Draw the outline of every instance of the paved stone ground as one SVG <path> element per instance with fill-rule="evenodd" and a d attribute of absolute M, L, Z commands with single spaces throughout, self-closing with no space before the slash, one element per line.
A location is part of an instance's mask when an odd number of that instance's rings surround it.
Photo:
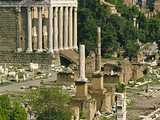
<path fill-rule="evenodd" d="M 145 86 L 137 89 L 128 90 L 127 95 L 129 99 L 130 100 L 132 101 L 130 105 L 127 106 L 127 120 L 140 120 L 139 116 L 142 115 L 147 115 L 149 114 L 158 108 L 160 108 L 160 90 L 156 90 L 159 89 L 160 89 L 160 84 L 154 84 L 149 87 L 152 87 L 152 91 L 148 93 L 148 94 L 144 92 Z"/>

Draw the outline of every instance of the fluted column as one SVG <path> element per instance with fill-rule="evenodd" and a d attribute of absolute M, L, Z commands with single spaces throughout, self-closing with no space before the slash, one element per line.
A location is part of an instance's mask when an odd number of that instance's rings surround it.
<path fill-rule="evenodd" d="M 77 8 L 74 8 L 74 49 L 75 49 L 79 48 L 77 46 Z"/>
<path fill-rule="evenodd" d="M 38 9 L 38 52 L 42 52 L 42 9 L 40 6 Z"/>
<path fill-rule="evenodd" d="M 64 17 L 64 49 L 68 49 L 68 7 L 65 7 L 65 9 L 64 14 L 65 12 Z"/>
<path fill-rule="evenodd" d="M 54 51 L 58 51 L 58 7 L 55 7 L 54 12 Z"/>
<path fill-rule="evenodd" d="M 27 15 L 28 19 L 27 17 L 28 21 L 28 43 L 27 43 L 28 45 L 27 48 L 28 46 L 27 51 L 28 52 L 32 52 L 32 20 L 31 13 L 31 9 L 29 6 L 27 9 Z"/>
<path fill-rule="evenodd" d="M 49 28 L 49 52 L 53 53 L 53 8 L 51 7 L 49 7 L 49 17 L 48 15 L 49 19 L 48 17 L 49 22 L 49 26 L 48 24 Z"/>
<path fill-rule="evenodd" d="M 59 49 L 62 50 L 63 48 L 63 7 L 60 7 L 59 14 Z"/>
<path fill-rule="evenodd" d="M 72 49 L 73 47 L 73 22 L 72 15 L 73 17 L 72 11 L 73 13 L 73 9 L 74 8 L 70 7 L 69 12 L 69 49 Z"/>

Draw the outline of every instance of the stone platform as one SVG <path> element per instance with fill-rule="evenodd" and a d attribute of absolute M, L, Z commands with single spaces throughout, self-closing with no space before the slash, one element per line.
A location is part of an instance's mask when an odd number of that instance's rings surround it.
<path fill-rule="evenodd" d="M 53 55 L 49 53 L 27 53 L 23 52 L 19 53 L 13 52 L 0 52 L 0 63 L 11 63 L 26 64 L 31 63 L 46 64 L 52 64 L 53 59 Z"/>

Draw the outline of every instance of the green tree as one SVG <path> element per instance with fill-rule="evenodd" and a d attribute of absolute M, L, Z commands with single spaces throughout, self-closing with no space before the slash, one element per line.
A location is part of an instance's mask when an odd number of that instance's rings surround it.
<path fill-rule="evenodd" d="M 20 103 L 16 102 L 12 104 L 14 105 L 13 106 L 12 111 L 10 116 L 10 120 L 27 120 L 27 114 L 24 107 L 22 107 L 22 105 Z"/>
<path fill-rule="evenodd" d="M 4 95 L 3 95 L 1 96 L 0 97 L 0 120 L 8 120 L 9 119 L 10 109 L 11 111 L 11 106 L 10 101 L 8 96 Z"/>
<path fill-rule="evenodd" d="M 136 56 L 138 46 L 137 46 L 136 42 L 137 38 L 138 40 L 144 43 L 148 42 L 159 41 L 160 39 L 160 14 L 158 14 L 153 17 L 149 19 L 145 16 L 143 12 L 136 6 L 129 7 L 123 4 L 123 0 L 110 0 L 106 1 L 116 5 L 118 11 L 121 15 L 122 16 L 115 15 L 111 15 L 109 8 L 100 4 L 99 1 L 95 0 L 79 0 L 78 17 L 78 39 L 80 43 L 84 43 L 86 46 L 87 54 L 89 50 L 94 50 L 96 46 L 96 30 L 97 26 L 100 26 L 102 30 L 102 52 L 104 56 L 109 51 L 110 53 L 114 53 L 120 47 L 126 51 L 127 55 L 129 55 L 129 57 L 133 57 Z M 133 26 L 133 18 L 137 18 L 137 22 L 139 26 L 137 30 L 137 28 Z"/>
<path fill-rule="evenodd" d="M 131 40 L 128 40 L 126 47 L 127 52 L 127 56 L 129 56 L 131 58 L 136 57 L 137 54 L 139 50 L 139 47 L 137 43 Z"/>
<path fill-rule="evenodd" d="M 26 113 L 24 108 L 22 107 L 20 103 L 14 101 L 13 99 L 12 103 L 10 99 L 7 95 L 4 95 L 0 96 L 0 120 L 27 120 L 27 113 Z"/>
<path fill-rule="evenodd" d="M 37 114 L 38 120 L 70 120 L 72 115 L 70 111 L 68 109 L 68 105 L 70 101 L 70 96 L 64 91 L 61 88 L 57 87 L 53 87 L 49 88 L 41 88 L 35 91 L 32 91 L 28 94 L 27 94 L 25 98 L 31 107 L 33 111 L 35 111 Z"/>

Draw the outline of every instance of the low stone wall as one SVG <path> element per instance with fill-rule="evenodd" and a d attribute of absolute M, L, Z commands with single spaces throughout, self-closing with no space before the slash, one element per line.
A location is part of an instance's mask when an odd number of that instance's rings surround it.
<path fill-rule="evenodd" d="M 46 64 L 51 64 L 53 59 L 53 56 L 51 54 L 47 53 L 29 53 L 21 52 L 23 53 L 8 52 L 0 52 L 0 63 L 17 63 L 26 64 L 31 63 Z"/>

